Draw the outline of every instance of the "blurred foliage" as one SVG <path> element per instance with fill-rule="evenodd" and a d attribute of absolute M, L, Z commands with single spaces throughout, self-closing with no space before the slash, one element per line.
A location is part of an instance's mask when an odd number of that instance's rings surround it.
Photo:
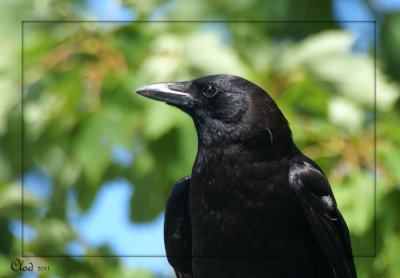
<path fill-rule="evenodd" d="M 7 41 L 0 45 L 0 260 L 0 277 L 14 277 L 19 274 L 10 271 L 11 259 L 21 256 L 21 239 L 11 226 L 21 220 L 21 177 L 34 169 L 42 172 L 51 179 L 51 194 L 46 197 L 28 190 L 24 192 L 24 221 L 36 236 L 31 240 L 24 240 L 24 255 L 66 255 L 68 242 L 81 240 L 68 219 L 68 192 L 76 193 L 79 211 L 83 213 L 89 210 L 96 195 L 105 182 L 123 177 L 134 185 L 130 214 L 132 221 L 141 222 L 151 221 L 162 212 L 171 186 L 181 177 L 190 174 L 197 147 L 195 130 L 189 117 L 167 105 L 145 99 L 131 93 L 136 87 L 153 82 L 186 80 L 209 74 L 228 73 L 242 76 L 265 88 L 277 102 L 290 122 L 296 144 L 323 168 L 331 183 L 340 208 L 350 228 L 359 277 L 396 277 L 400 271 L 400 175 L 398 170 L 400 162 L 400 104 L 399 100 L 400 70 L 400 13 L 381 14 L 370 6 L 381 19 L 376 76 L 376 107 L 374 96 L 375 75 L 372 45 L 368 54 L 351 50 L 356 38 L 332 22 L 315 22 L 293 23 L 277 22 L 175 23 L 155 22 L 151 23 L 27 22 L 23 23 L 24 41 L 23 57 L 24 88 L 23 119 L 21 123 L 21 24 L 17 20 L 66 20 L 97 19 L 90 12 L 85 1 L 5 1 L 0 2 L 2 17 L 7 24 L 0 25 L 0 33 Z M 292 0 L 281 1 L 271 4 L 265 1 L 184 1 L 129 1 L 120 1 L 140 20 L 283 20 L 333 20 L 330 1 L 306 0 L 299 6 Z M 50 265 L 52 271 L 40 273 L 40 278 L 55 275 L 61 277 L 155 277 L 148 270 L 130 270 L 116 258 L 45 258 L 31 258 L 36 265 Z M 94 248 L 84 243 L 84 256 L 113 255 L 109 246 Z M 121 148 L 133 156 L 133 164 L 120 163 L 114 156 L 115 148 Z M 375 130 L 376 134 L 377 187 L 374 186 Z M 21 162 L 21 143 L 24 150 L 24 158 Z M 374 128 L 375 107 L 377 124 Z"/>

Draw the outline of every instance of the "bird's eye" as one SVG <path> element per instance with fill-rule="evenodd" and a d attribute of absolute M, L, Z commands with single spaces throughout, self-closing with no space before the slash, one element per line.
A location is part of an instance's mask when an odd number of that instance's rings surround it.
<path fill-rule="evenodd" d="M 208 85 L 204 87 L 203 87 L 202 91 L 203 95 L 205 95 L 207 97 L 212 97 L 216 95 L 217 94 L 217 90 L 214 86 Z"/>

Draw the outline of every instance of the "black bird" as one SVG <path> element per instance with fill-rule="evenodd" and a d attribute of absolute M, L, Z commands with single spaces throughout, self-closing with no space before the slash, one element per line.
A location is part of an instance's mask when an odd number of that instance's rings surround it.
<path fill-rule="evenodd" d="M 198 151 L 191 175 L 178 181 L 172 189 L 167 203 L 165 215 L 164 236 L 167 257 L 178 278 L 273 277 L 356 277 L 348 228 L 338 208 L 330 186 L 322 170 L 310 159 L 301 153 L 294 143 L 287 120 L 269 95 L 258 86 L 240 77 L 228 75 L 213 75 L 185 82 L 149 84 L 136 90 L 138 94 L 176 106 L 191 116 L 194 122 L 198 137 Z"/>

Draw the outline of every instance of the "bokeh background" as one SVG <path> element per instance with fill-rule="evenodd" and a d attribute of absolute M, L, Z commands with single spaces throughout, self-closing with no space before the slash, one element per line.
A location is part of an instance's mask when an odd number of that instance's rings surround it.
<path fill-rule="evenodd" d="M 197 148 L 197 139 L 191 119 L 175 108 L 132 94 L 135 88 L 151 82 L 182 81 L 216 73 L 228 73 L 242 76 L 263 87 L 276 101 L 290 122 L 296 143 L 303 152 L 317 162 L 328 176 L 340 208 L 350 228 L 357 270 L 359 277 L 397 277 L 400 272 L 400 147 L 400 74 L 400 3 L 393 0 L 274 1 L 182 1 L 178 0 L 158 1 L 79 0 L 71 1 L 23 1 L 1 0 L 0 5 L 1 19 L 0 74 L 0 277 L 174 277 L 165 257 L 162 234 L 164 206 L 171 187 L 179 178 L 190 174 Z M 49 266 L 50 270 L 42 272 L 13 272 L 9 266 L 16 257 L 36 266 Z M 190 22 L 137 22 L 144 20 L 195 20 Z M 237 22 L 200 22 L 196 20 L 241 21 Z M 247 20 L 267 20 L 280 22 L 244 22 Z M 95 20 L 127 22 L 76 22 Z M 349 22 L 355 20 L 370 20 L 375 22 Z M 375 149 L 377 182 L 375 188 Z M 22 217 L 22 181 L 24 192 Z M 23 106 L 20 98 L 23 86 Z M 308 22 L 282 22 L 295 20 Z"/>

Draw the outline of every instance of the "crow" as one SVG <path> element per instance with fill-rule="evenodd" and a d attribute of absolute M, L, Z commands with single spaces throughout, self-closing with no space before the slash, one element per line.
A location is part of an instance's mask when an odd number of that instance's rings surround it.
<path fill-rule="evenodd" d="M 288 122 L 272 98 L 260 87 L 241 77 L 222 74 L 202 77 L 191 81 L 149 84 L 134 91 L 140 95 L 175 106 L 190 115 L 193 120 L 198 136 L 198 152 L 190 175 L 178 181 L 171 190 L 165 210 L 164 237 L 167 258 L 178 278 L 273 277 L 356 277 L 356 273 L 348 228 L 338 208 L 327 178 L 317 164 L 301 153 L 294 143 Z"/>

